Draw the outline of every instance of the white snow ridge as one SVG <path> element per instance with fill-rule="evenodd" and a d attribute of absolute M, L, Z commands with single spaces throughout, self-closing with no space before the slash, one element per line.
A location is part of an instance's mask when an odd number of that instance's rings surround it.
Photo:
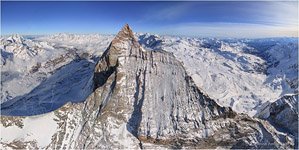
<path fill-rule="evenodd" d="M 0 149 L 174 149 L 178 148 L 187 149 L 214 149 L 218 148 L 247 149 L 294 149 L 298 147 L 298 38 L 237 39 L 192 38 L 186 37 L 153 35 L 149 34 L 135 33 L 130 29 L 129 25 L 125 25 L 117 35 L 83 34 L 61 34 L 45 36 L 31 37 L 16 35 L 1 38 L 1 119 L 0 128 L 1 134 Z"/>

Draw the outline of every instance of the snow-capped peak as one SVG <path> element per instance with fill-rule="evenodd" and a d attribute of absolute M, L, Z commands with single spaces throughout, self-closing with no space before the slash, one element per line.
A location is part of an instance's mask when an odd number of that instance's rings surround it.
<path fill-rule="evenodd" d="M 134 35 L 133 31 L 130 28 L 128 24 L 126 24 L 118 33 L 114 39 L 113 39 L 109 48 L 110 53 L 116 54 L 126 53 L 130 53 L 131 49 L 128 47 L 140 48 L 142 48 L 141 47 Z"/>
<path fill-rule="evenodd" d="M 21 35 L 17 34 L 13 34 L 15 35 L 11 35 L 11 36 L 7 38 L 7 41 L 10 41 L 12 43 L 23 43 L 24 41 L 24 39 Z"/>
<path fill-rule="evenodd" d="M 133 42 L 135 45 L 138 44 L 138 43 L 135 37 L 133 32 L 130 28 L 128 24 L 124 24 L 126 25 L 120 30 L 122 31 L 119 31 L 115 38 L 112 40 L 112 44 L 117 43 Z"/>

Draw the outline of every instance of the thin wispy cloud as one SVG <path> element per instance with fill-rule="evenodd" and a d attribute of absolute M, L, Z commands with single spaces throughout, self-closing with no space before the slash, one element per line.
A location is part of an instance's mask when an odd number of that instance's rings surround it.
<path fill-rule="evenodd" d="M 258 24 L 242 23 L 230 23 L 218 22 L 215 22 L 211 23 L 187 23 L 174 25 L 170 26 L 166 26 L 161 29 L 161 34 L 168 34 L 170 35 L 174 33 L 181 35 L 193 36 L 210 37 L 218 37 L 223 38 L 221 37 L 243 38 L 252 38 L 275 37 L 287 36 L 292 37 L 298 37 L 298 28 L 294 27 L 284 26 L 275 26 Z"/>
<path fill-rule="evenodd" d="M 177 19 L 181 17 L 186 13 L 188 13 L 188 9 L 190 9 L 192 5 L 189 3 L 177 3 L 173 5 L 171 5 L 168 7 L 162 7 L 156 6 L 152 7 L 146 11 L 138 21 L 140 23 L 145 23 L 155 21 L 153 22 L 160 21 L 169 21 Z"/>
<path fill-rule="evenodd" d="M 216 5 L 208 5 L 209 8 L 202 8 L 202 11 L 198 11 L 198 21 L 192 21 L 181 23 L 177 23 L 168 25 L 161 27 L 159 32 L 163 34 L 176 34 L 192 36 L 219 37 L 234 37 L 239 38 L 248 37 L 253 38 L 258 37 L 276 37 L 285 36 L 298 37 L 298 2 L 291 1 L 293 2 L 265 2 L 259 3 L 237 2 L 223 3 L 226 4 L 222 6 Z M 199 7 L 195 5 L 181 6 L 185 9 L 180 9 L 180 15 L 185 14 L 195 7 Z M 162 10 L 150 17 L 154 18 L 158 18 L 164 14 L 164 10 Z M 200 17 L 211 16 L 208 21 L 206 21 Z M 167 11 L 171 10 L 175 11 L 175 7 L 171 8 L 168 8 Z M 199 6 L 204 6 L 199 3 L 198 2 Z"/>
<path fill-rule="evenodd" d="M 292 2 L 267 2 L 262 5 L 256 5 L 256 7 L 251 7 L 247 8 L 248 13 L 250 13 L 255 17 L 257 22 L 258 22 L 275 25 L 297 25 L 298 27 L 298 2 L 294 1 Z"/>

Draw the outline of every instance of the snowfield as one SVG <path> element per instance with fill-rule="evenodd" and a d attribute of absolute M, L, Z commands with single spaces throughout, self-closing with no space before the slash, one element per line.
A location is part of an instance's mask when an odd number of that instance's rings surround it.
<path fill-rule="evenodd" d="M 200 89 L 220 105 L 230 107 L 235 111 L 239 113 L 243 113 L 253 116 L 265 107 L 269 102 L 273 102 L 287 95 L 298 95 L 298 38 L 241 39 L 191 38 L 187 37 L 161 36 L 148 34 L 136 33 L 136 35 L 143 48 L 147 50 L 164 50 L 172 53 L 182 62 L 188 73 L 194 80 Z M 91 91 L 90 85 L 84 85 L 91 77 L 93 73 L 92 68 L 102 53 L 107 48 L 114 35 L 87 34 L 83 35 L 75 34 L 59 34 L 54 35 L 33 37 L 28 38 L 17 35 L 1 38 L 1 98 L 2 108 L 22 99 L 22 104 L 28 103 L 35 96 L 34 104 L 28 104 L 24 110 L 31 106 L 33 108 L 38 107 L 38 103 L 46 105 L 51 99 L 60 104 L 55 107 L 51 107 L 52 110 L 69 101 L 77 102 L 85 99 Z M 80 95 L 73 94 L 80 89 L 69 89 L 75 86 L 84 89 L 84 93 Z M 58 77 L 59 74 L 66 74 L 63 79 Z M 40 110 L 34 114 L 42 113 L 44 111 Z M 73 82 L 66 82 L 69 78 Z M 73 95 L 70 99 L 66 97 Z M 85 82 L 79 82 L 80 79 Z M 47 109 L 47 106 L 41 109 Z"/>
<path fill-rule="evenodd" d="M 21 126 L 13 126 L 5 127 L 1 124 L 0 128 L 2 129 L 5 128 L 5 130 L 1 130 L 1 134 L 6 136 L 1 136 L 1 141 L 4 142 L 10 143 L 12 141 L 16 140 L 20 140 L 26 142 L 34 141 L 36 142 L 31 144 L 37 144 L 37 148 L 38 147 L 42 149 L 45 149 L 48 144 L 51 143 L 51 138 L 57 130 L 58 126 L 56 122 L 54 121 L 55 117 L 54 113 L 48 113 L 50 114 L 45 114 L 32 117 L 28 118 L 26 118 L 23 120 L 23 125 Z"/>

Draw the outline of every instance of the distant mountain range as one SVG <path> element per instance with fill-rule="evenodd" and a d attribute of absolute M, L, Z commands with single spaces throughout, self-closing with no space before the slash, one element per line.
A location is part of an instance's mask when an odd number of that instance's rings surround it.
<path fill-rule="evenodd" d="M 298 38 L 238 39 L 193 38 L 133 33 L 127 24 L 116 36 L 95 34 L 89 35 L 63 34 L 36 37 L 30 39 L 17 35 L 1 38 L 1 137 L 0 144 L 2 148 L 36 148 L 59 149 L 130 148 L 281 148 L 294 148 L 298 147 Z M 39 130 L 45 133 L 41 135 Z"/>

